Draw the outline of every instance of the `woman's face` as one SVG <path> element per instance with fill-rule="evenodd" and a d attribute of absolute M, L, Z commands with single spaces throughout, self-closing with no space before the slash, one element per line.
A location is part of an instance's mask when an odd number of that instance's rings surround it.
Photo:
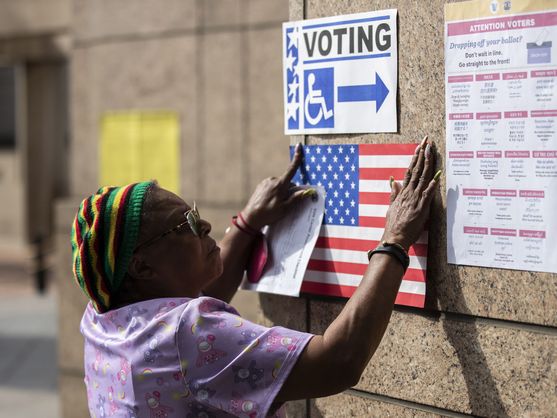
<path fill-rule="evenodd" d="M 222 274 L 222 262 L 220 256 L 220 249 L 216 244 L 215 240 L 208 235 L 211 230 L 211 225 L 202 219 L 198 221 L 199 236 L 194 235 L 188 224 L 178 230 L 168 234 L 148 245 L 137 250 L 137 255 L 144 264 L 145 274 L 152 276 L 152 285 L 154 293 L 169 296 L 182 296 L 197 297 L 202 289 Z M 174 228 L 186 220 L 184 213 L 192 208 L 180 198 L 174 194 L 157 186 L 153 186 L 150 205 L 150 212 L 141 226 L 139 244 Z"/>

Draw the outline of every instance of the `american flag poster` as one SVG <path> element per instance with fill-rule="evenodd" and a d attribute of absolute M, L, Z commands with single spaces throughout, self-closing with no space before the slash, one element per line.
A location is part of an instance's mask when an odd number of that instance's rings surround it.
<path fill-rule="evenodd" d="M 331 145 L 304 145 L 304 161 L 293 179 L 296 184 L 320 185 L 326 189 L 325 213 L 319 236 L 307 268 L 301 291 L 314 294 L 342 297 L 350 297 L 357 288 L 368 265 L 367 251 L 374 248 L 379 244 L 385 225 L 385 217 L 389 206 L 390 192 L 389 177 L 393 176 L 397 181 L 402 181 L 418 144 L 353 144 Z M 423 307 L 425 302 L 427 253 L 427 234 L 426 231 L 410 249 L 410 265 L 402 281 L 395 303 L 401 305 Z M 295 148 L 290 147 L 291 159 Z"/>

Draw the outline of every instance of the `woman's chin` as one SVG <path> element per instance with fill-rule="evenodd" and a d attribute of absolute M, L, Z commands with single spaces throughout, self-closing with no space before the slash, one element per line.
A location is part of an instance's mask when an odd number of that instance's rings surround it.
<path fill-rule="evenodd" d="M 215 276 L 214 280 L 220 277 L 223 273 L 224 268 L 223 267 L 223 263 L 221 258 L 219 256 L 218 261 L 218 263 L 216 267 L 217 267 L 217 273 Z"/>
<path fill-rule="evenodd" d="M 214 282 L 219 278 L 220 278 L 223 273 L 223 265 L 222 261 L 219 256 L 217 261 L 216 260 L 212 267 L 210 274 L 208 274 L 207 280 L 206 284 L 210 284 Z"/>

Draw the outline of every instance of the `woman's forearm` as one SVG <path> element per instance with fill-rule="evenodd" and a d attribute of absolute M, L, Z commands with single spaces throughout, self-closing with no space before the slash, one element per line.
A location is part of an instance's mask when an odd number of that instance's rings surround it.
<path fill-rule="evenodd" d="M 398 291 L 404 271 L 400 263 L 390 255 L 384 254 L 375 254 L 372 258 L 359 286 L 336 319 L 332 322 L 323 335 L 323 342 L 334 351 L 344 353 L 353 367 L 356 374 L 361 374 L 378 346 L 388 325 Z"/>
<path fill-rule="evenodd" d="M 397 260 L 385 254 L 374 254 L 360 285 L 333 323 L 328 327 L 323 335 L 314 336 L 309 342 L 276 399 L 282 401 L 326 396 L 340 392 L 349 387 L 356 385 L 366 365 L 377 348 L 386 329 L 403 273 L 403 268 Z"/>

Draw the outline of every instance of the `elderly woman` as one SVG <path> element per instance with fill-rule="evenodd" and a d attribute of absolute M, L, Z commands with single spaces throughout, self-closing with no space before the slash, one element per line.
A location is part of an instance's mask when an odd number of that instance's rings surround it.
<path fill-rule="evenodd" d="M 267 328 L 242 319 L 234 308 L 227 304 L 233 296 L 244 274 L 257 231 L 283 217 L 294 204 L 311 193 L 292 187 L 291 180 L 302 160 L 302 148 L 298 146 L 291 164 L 282 177 L 266 179 L 258 187 L 219 245 L 210 237 L 211 225 L 181 198 L 149 181 L 116 188 L 106 187 L 82 202 L 75 220 L 72 235 L 75 279 L 90 299 L 81 323 L 81 330 L 85 338 L 85 379 L 91 416 L 96 417 L 262 417 L 281 413 L 284 401 L 325 396 L 340 392 L 356 384 L 385 332 L 402 277 L 408 265 L 407 250 L 422 231 L 438 181 L 438 173 L 433 176 L 434 158 L 432 147 L 425 138 L 418 148 L 402 185 L 391 180 L 391 203 L 381 246 L 371 252 L 369 266 L 358 289 L 323 335 L 314 335 L 280 327 Z"/>

